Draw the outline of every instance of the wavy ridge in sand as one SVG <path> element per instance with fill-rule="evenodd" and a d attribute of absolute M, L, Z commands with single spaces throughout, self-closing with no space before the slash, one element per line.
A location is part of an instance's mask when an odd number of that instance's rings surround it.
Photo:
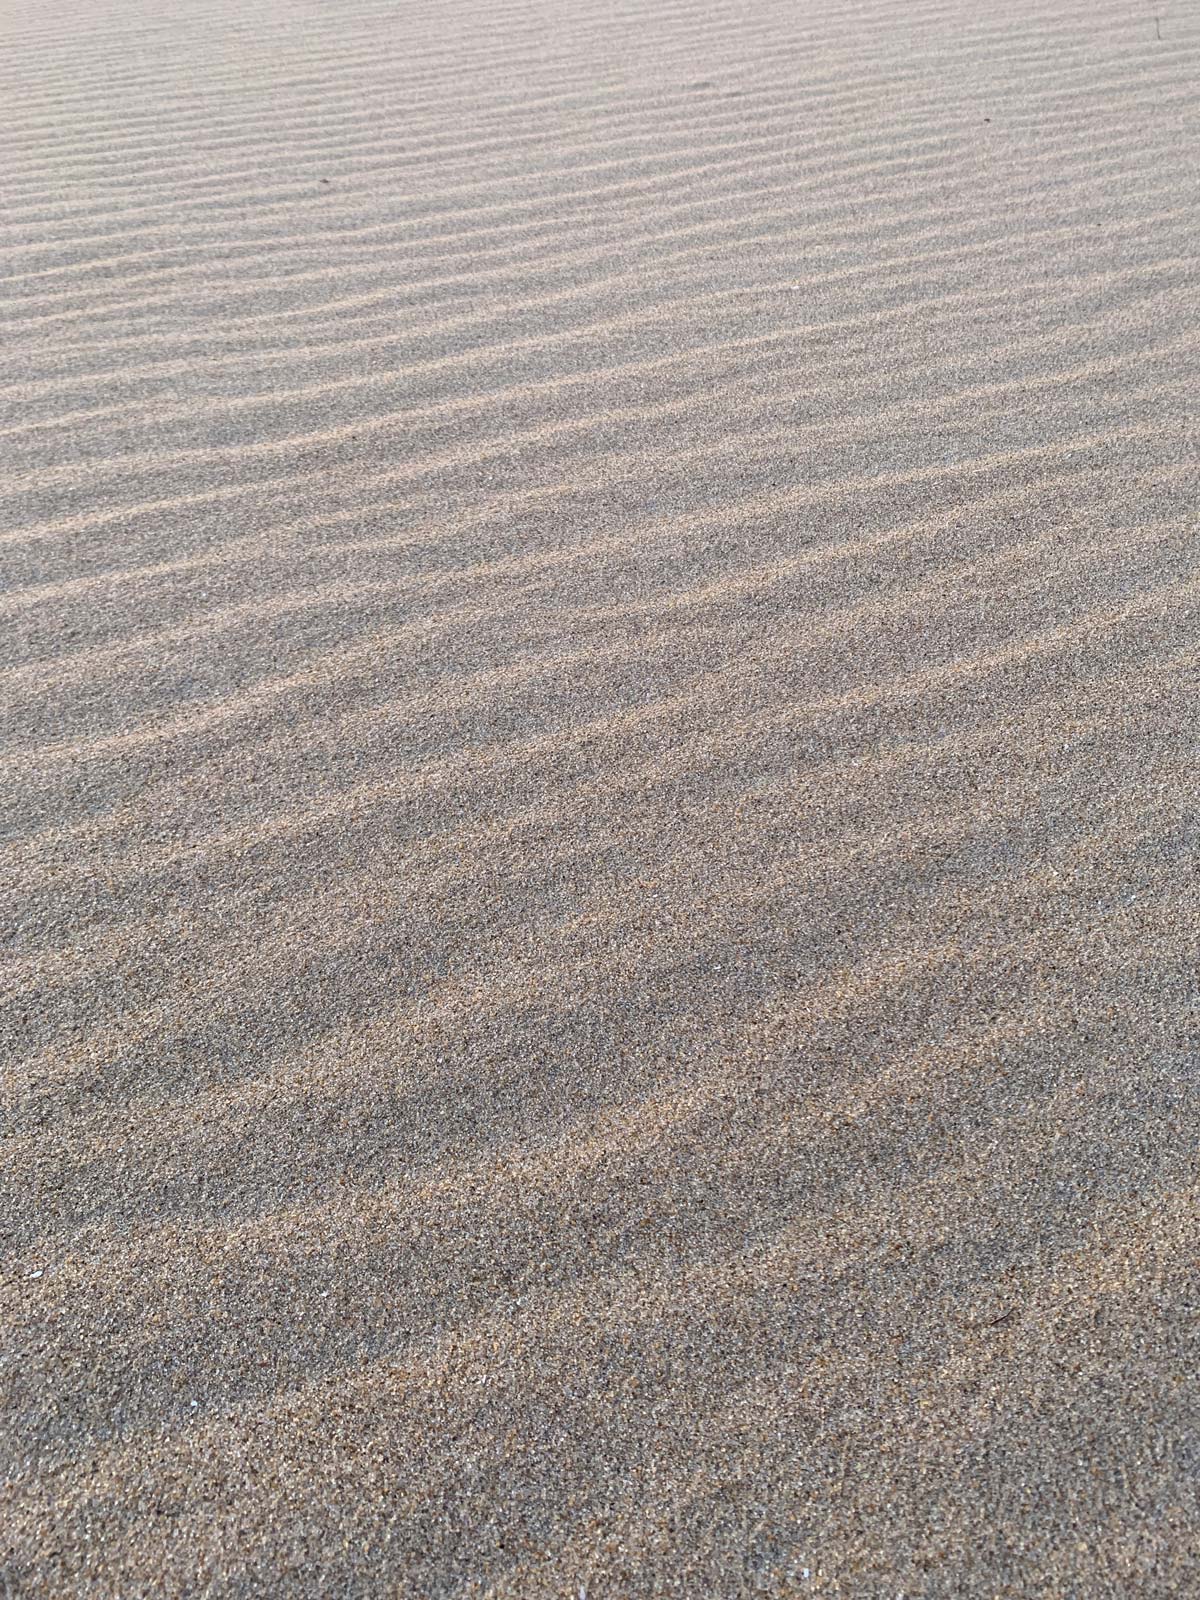
<path fill-rule="evenodd" d="M 90 0 L 54 9 L 7 6 L 0 80 L 0 570 L 3 839 L 3 1578 L 8 1595 L 1179 1595 L 1198 1591 L 1196 1198 L 1200 541 L 1196 526 L 1198 15 L 1180 2 L 790 4 L 311 6 Z"/>

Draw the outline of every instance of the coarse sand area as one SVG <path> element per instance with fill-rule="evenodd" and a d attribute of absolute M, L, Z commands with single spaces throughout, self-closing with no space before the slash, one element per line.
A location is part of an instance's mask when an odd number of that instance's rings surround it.
<path fill-rule="evenodd" d="M 881 1600 L 1195 1600 L 1200 1569 L 1200 2 L 1173 0 L 0 0 L 0 1169 L 0 1600 L 711 1600 L 748 1596 Z"/>

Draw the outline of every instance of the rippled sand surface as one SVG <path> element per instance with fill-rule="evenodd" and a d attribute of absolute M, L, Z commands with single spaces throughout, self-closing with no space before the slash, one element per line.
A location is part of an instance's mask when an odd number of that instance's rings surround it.
<path fill-rule="evenodd" d="M 1185 1597 L 1200 1594 L 1200 877 L 1200 580 L 1196 407 L 1200 383 L 1200 10 L 1182 0 L 662 0 L 436 0 L 4 2 L 0 64 L 0 764 L 4 1200 L 0 1201 L 0 1593 L 25 1597 L 505 1597 Z"/>

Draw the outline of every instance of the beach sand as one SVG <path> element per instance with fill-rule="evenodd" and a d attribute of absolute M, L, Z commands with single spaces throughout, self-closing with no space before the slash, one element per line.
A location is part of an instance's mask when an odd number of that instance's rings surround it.
<path fill-rule="evenodd" d="M 0 1204 L 0 1595 L 221 1597 L 1193 1596 L 1200 1593 L 1200 878 L 1200 567 L 1195 418 L 1200 368 L 1200 8 L 1180 0 L 510 2 L 75 0 L 3 6 L 0 233 L 3 1200 Z"/>

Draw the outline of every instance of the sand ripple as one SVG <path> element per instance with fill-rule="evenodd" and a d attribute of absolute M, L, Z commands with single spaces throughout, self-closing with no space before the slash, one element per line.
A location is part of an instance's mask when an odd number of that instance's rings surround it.
<path fill-rule="evenodd" d="M 2 1155 L 0 1591 L 9 1596 L 1154 1596 L 1200 1593 L 1198 1212 L 1200 539 L 1196 522 L 1198 12 L 1181 2 L 717 4 L 499 6 L 72 0 L 6 7 L 0 78 L 0 807 Z"/>

